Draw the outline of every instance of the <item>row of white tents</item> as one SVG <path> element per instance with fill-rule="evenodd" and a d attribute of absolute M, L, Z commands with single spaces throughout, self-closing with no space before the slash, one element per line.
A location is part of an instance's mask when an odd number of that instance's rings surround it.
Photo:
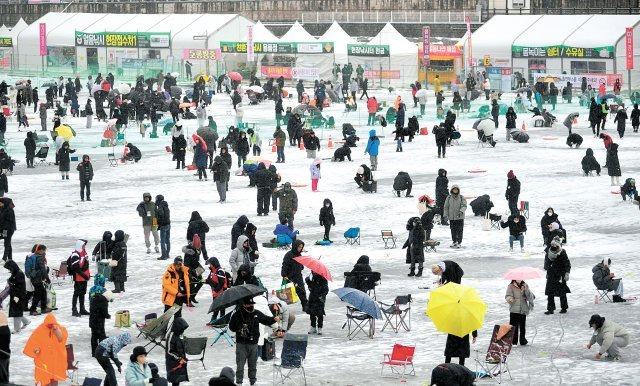
<path fill-rule="evenodd" d="M 320 78 L 329 79 L 334 65 L 352 62 L 354 69 L 359 63 L 367 70 L 370 77 L 385 78 L 389 84 L 407 84 L 416 80 L 418 73 L 418 45 L 409 41 L 388 23 L 381 31 L 367 42 L 358 42 L 334 22 L 322 36 L 315 38 L 296 21 L 280 39 L 260 22 L 254 22 L 237 14 L 113 14 L 91 13 L 48 13 L 30 25 L 22 21 L 12 29 L 0 29 L 0 39 L 6 35 L 12 36 L 12 47 L 1 48 L 5 57 L 10 56 L 10 69 L 34 71 L 71 67 L 80 74 L 98 67 L 102 72 L 108 68 L 132 65 L 160 65 L 167 70 L 181 69 L 186 59 L 194 63 L 194 72 L 219 72 L 222 64 L 224 70 L 245 66 L 248 59 L 256 63 L 259 75 L 261 65 L 279 63 L 276 57 L 286 57 L 287 65 L 302 69 L 318 69 Z M 349 45 L 386 46 L 370 57 L 362 54 L 349 55 Z M 248 58 L 246 47 L 251 33 L 253 42 L 268 45 L 268 51 L 256 52 L 254 58 Z M 47 59 L 40 56 L 41 37 L 40 24 L 46 24 Z M 318 43 L 324 43 L 320 51 L 314 50 Z M 210 52 L 219 50 L 216 61 Z M 129 36 L 137 36 L 137 42 L 133 43 Z M 225 51 L 222 46 L 234 48 Z"/>

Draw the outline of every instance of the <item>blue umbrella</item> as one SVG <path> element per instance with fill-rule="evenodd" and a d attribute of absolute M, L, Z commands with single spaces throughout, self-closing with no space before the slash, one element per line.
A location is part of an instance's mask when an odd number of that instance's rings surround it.
<path fill-rule="evenodd" d="M 343 301 L 349 304 L 358 310 L 371 316 L 377 319 L 382 319 L 382 314 L 378 304 L 367 294 L 359 290 L 352 288 L 348 288 L 339 288 L 332 291 L 334 293 Z"/>
<path fill-rule="evenodd" d="M 608 93 L 604 95 L 603 95 L 601 99 L 615 99 L 617 96 L 614 94 Z"/>

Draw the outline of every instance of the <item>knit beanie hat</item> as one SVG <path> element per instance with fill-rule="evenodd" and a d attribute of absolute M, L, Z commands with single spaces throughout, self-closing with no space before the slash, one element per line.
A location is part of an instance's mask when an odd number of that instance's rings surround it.
<path fill-rule="evenodd" d="M 508 179 L 512 179 L 516 176 L 515 175 L 513 171 L 514 170 L 510 170 L 507 175 Z"/>

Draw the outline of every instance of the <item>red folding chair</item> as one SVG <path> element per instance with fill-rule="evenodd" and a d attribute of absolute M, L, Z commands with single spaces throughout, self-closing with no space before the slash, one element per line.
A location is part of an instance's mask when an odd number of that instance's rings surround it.
<path fill-rule="evenodd" d="M 384 354 L 384 359 L 382 363 L 381 376 L 385 377 L 384 373 L 385 367 L 389 366 L 390 372 L 386 376 L 391 376 L 404 378 L 408 375 L 415 376 L 415 371 L 413 363 L 413 359 L 415 350 L 415 346 L 406 346 L 398 344 L 395 344 L 391 354 Z"/>
<path fill-rule="evenodd" d="M 67 377 L 70 381 L 72 385 L 78 385 L 78 369 L 77 365 L 80 361 L 75 361 L 74 350 L 72 344 L 66 344 L 67 360 Z"/>

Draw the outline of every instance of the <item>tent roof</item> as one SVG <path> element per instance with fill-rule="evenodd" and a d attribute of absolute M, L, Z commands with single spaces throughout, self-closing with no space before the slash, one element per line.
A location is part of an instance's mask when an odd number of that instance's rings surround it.
<path fill-rule="evenodd" d="M 322 36 L 318 39 L 319 41 L 334 42 L 335 47 L 339 45 L 354 44 L 358 42 L 343 30 L 341 26 L 335 21 L 331 25 Z"/>
<path fill-rule="evenodd" d="M 203 46 L 204 42 L 193 41 L 193 37 L 199 35 L 203 36 L 206 35 L 213 41 L 224 39 L 216 39 L 215 35 L 222 29 L 234 20 L 243 18 L 236 14 L 198 14 L 193 16 L 194 20 L 179 30 L 176 29 L 172 30 L 172 47 L 175 48 L 178 46 L 185 48 L 190 48 Z M 236 40 L 241 41 L 246 41 L 247 35 L 247 31 L 238 31 Z M 277 41 L 276 37 L 273 42 Z"/>
<path fill-rule="evenodd" d="M 618 40 L 625 35 L 625 28 L 634 26 L 640 22 L 640 15 L 595 15 L 572 33 L 564 42 L 565 45 L 574 47 L 591 48 L 607 46 L 614 46 Z"/>
<path fill-rule="evenodd" d="M 565 39 L 573 32 L 590 19 L 594 15 L 544 15 L 538 19 L 535 23 L 514 41 L 512 45 L 516 46 L 533 47 L 539 47 L 557 45 L 562 44 Z M 599 28 L 589 35 L 597 35 L 603 29 L 601 25 Z"/>
<path fill-rule="evenodd" d="M 418 46 L 408 40 L 402 35 L 388 22 L 377 35 L 371 39 L 368 43 L 374 45 L 389 45 L 391 54 L 414 53 L 418 53 Z"/>
<path fill-rule="evenodd" d="M 83 31 L 87 28 L 96 23 L 108 14 L 102 13 L 73 13 L 69 14 L 65 13 L 56 13 L 53 17 L 56 23 L 52 25 L 51 20 L 44 21 L 47 25 L 47 45 L 52 46 L 75 46 L 75 41 L 74 30 Z M 43 22 L 41 17 L 41 19 L 29 26 L 30 30 L 32 26 L 36 32 L 39 30 L 39 23 Z M 48 17 L 49 13 L 42 18 Z"/>
<path fill-rule="evenodd" d="M 170 32 L 172 36 L 193 24 L 201 24 L 200 18 L 204 15 L 202 14 L 172 14 L 166 19 L 165 19 L 160 23 L 155 24 L 146 30 L 144 32 Z"/>
<path fill-rule="evenodd" d="M 111 32 L 145 32 L 153 28 L 154 26 L 159 25 L 161 30 L 163 26 L 165 28 L 162 30 L 167 32 L 170 30 L 171 20 L 176 15 L 172 14 L 137 14 L 133 18 L 113 29 L 108 30 Z M 129 15 L 121 15 L 125 18 L 129 18 Z"/>
<path fill-rule="evenodd" d="M 4 25 L 3 24 L 0 28 L 0 36 L 8 36 L 10 34 L 10 30 Z"/>
<path fill-rule="evenodd" d="M 253 31 L 254 41 L 259 42 L 277 42 L 279 39 L 259 21 L 254 25 Z"/>
<path fill-rule="evenodd" d="M 297 20 L 291 27 L 280 39 L 280 41 L 285 42 L 317 42 L 317 40 L 310 34 L 304 28 Z"/>
<path fill-rule="evenodd" d="M 21 17 L 18 22 L 14 25 L 14 27 L 10 29 L 11 33 L 11 35 L 15 38 L 21 32 L 29 26 Z"/>
<path fill-rule="evenodd" d="M 538 15 L 495 15 L 472 34 L 472 43 L 473 51 L 480 55 L 494 53 L 504 51 L 505 56 L 511 56 L 511 47 L 515 39 L 534 23 L 542 17 Z M 461 43 L 466 44 L 466 37 Z M 528 30 L 525 34 L 529 34 Z"/>

